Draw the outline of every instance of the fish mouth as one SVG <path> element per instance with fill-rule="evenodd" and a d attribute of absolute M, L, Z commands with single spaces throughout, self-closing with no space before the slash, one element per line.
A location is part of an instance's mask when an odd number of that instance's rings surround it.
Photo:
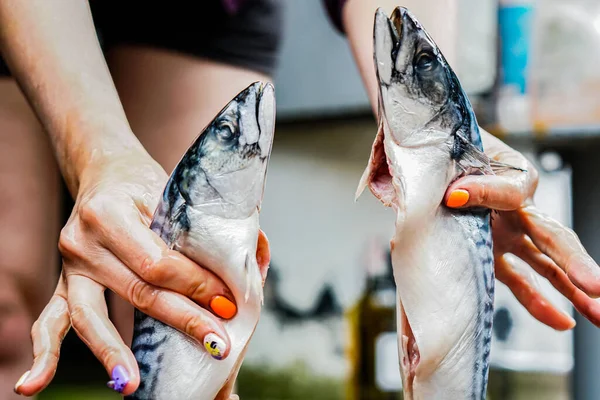
<path fill-rule="evenodd" d="M 372 147 L 369 163 L 361 178 L 354 199 L 358 199 L 367 186 L 372 194 L 387 207 L 397 208 L 398 204 L 398 197 L 393 181 L 392 168 L 385 149 L 383 127 L 381 123 Z"/>
<path fill-rule="evenodd" d="M 259 135 L 258 144 L 260 148 L 260 154 L 263 159 L 269 156 L 271 151 L 274 135 L 276 107 L 275 106 L 275 99 L 274 88 L 272 83 L 256 82 L 257 88 L 256 116 L 259 129 Z"/>
<path fill-rule="evenodd" d="M 256 113 L 259 130 L 259 134 L 258 145 L 260 149 L 260 155 L 264 165 L 264 172 L 260 194 L 260 199 L 263 198 L 266 184 L 268 164 L 272 149 L 275 131 L 276 108 L 274 88 L 271 83 L 256 82 L 259 84 L 257 95 L 257 109 Z M 257 209 L 260 211 L 262 201 L 258 201 Z"/>
<path fill-rule="evenodd" d="M 394 27 L 395 29 L 395 34 L 396 42 L 395 47 L 395 52 L 397 52 L 398 48 L 401 44 L 403 32 L 402 27 L 403 29 L 403 18 L 410 17 L 406 8 L 400 7 L 396 7 L 393 12 L 389 19 Z M 395 59 L 395 57 L 392 58 Z"/>
<path fill-rule="evenodd" d="M 382 202 L 387 206 L 394 204 L 397 197 L 392 183 L 393 179 L 390 169 L 391 167 L 383 144 L 384 136 L 383 134 L 377 136 L 378 137 L 374 145 L 373 171 L 370 178 L 369 187 L 372 193 Z"/>

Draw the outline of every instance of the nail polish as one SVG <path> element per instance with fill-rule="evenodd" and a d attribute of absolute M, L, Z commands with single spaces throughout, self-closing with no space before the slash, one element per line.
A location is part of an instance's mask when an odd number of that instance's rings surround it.
<path fill-rule="evenodd" d="M 129 382 L 130 381 L 129 376 L 126 369 L 122 365 L 117 365 L 112 371 L 111 378 L 112 376 L 112 380 L 107 383 L 107 386 L 112 389 L 119 393 L 122 393 L 124 389 Z"/>
<path fill-rule="evenodd" d="M 221 360 L 225 352 L 226 346 L 224 341 L 214 333 L 210 333 L 205 336 L 204 341 L 204 345 L 209 354 L 214 358 L 218 360 Z"/>
<path fill-rule="evenodd" d="M 15 385 L 14 389 L 15 393 L 19 394 L 18 391 L 19 387 L 24 383 L 32 371 L 28 370 L 20 377 Z"/>
<path fill-rule="evenodd" d="M 233 317 L 237 312 L 237 308 L 234 303 L 230 301 L 230 300 L 223 296 L 215 296 L 210 302 L 210 306 L 214 313 L 220 317 L 224 319 L 229 319 Z"/>
<path fill-rule="evenodd" d="M 447 201 L 447 206 L 452 208 L 456 208 L 464 206 L 468 201 L 470 196 L 468 192 L 465 190 L 461 189 L 457 189 L 457 190 L 452 191 Z"/>

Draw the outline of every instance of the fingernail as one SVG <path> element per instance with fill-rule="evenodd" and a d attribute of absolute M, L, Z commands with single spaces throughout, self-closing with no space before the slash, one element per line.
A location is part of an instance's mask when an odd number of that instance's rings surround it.
<path fill-rule="evenodd" d="M 127 370 L 121 365 L 117 365 L 112 371 L 111 378 L 112 376 L 112 380 L 107 383 L 107 386 L 112 389 L 119 393 L 122 393 L 124 389 L 130 380 Z"/>
<path fill-rule="evenodd" d="M 221 360 L 225 352 L 226 346 L 224 341 L 214 333 L 210 333 L 205 336 L 204 341 L 204 345 L 209 354 L 214 358 L 218 360 Z"/>
<path fill-rule="evenodd" d="M 469 199 L 469 193 L 465 190 L 461 189 L 457 189 L 457 190 L 452 191 L 447 201 L 447 206 L 452 208 L 456 208 L 464 206 L 467 203 Z"/>
<path fill-rule="evenodd" d="M 210 302 L 210 306 L 214 313 L 220 317 L 225 319 L 229 319 L 233 317 L 236 313 L 237 309 L 236 305 L 224 296 L 215 296 Z"/>
<path fill-rule="evenodd" d="M 19 387 L 24 383 L 32 371 L 28 370 L 20 377 L 15 385 L 14 389 L 15 393 L 19 394 L 18 391 Z"/>

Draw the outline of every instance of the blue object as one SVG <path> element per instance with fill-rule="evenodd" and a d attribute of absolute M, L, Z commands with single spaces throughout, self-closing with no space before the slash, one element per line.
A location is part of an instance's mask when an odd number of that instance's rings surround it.
<path fill-rule="evenodd" d="M 503 81 L 504 85 L 514 86 L 519 94 L 525 94 L 527 87 L 527 78 L 529 57 L 531 42 L 531 34 L 533 10 L 533 6 L 527 5 L 504 5 L 499 8 L 499 31 L 501 43 L 501 62 Z"/>

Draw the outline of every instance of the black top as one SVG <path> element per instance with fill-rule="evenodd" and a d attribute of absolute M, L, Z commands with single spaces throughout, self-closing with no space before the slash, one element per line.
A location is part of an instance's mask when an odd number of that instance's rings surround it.
<path fill-rule="evenodd" d="M 173 0 L 168 3 L 160 2 L 127 2 L 115 0 L 90 0 L 90 5 L 97 33 L 104 51 L 108 51 L 111 47 L 126 44 L 155 47 L 222 62 L 258 71 L 272 76 L 278 64 L 278 57 L 282 36 L 283 10 L 285 0 L 204 0 L 200 2 L 193 2 L 182 0 Z M 344 34 L 341 19 L 341 12 L 346 0 L 322 0 L 324 8 L 334 26 L 340 33 Z M 0 58 L 0 76 L 10 76 L 10 71 Z"/>

